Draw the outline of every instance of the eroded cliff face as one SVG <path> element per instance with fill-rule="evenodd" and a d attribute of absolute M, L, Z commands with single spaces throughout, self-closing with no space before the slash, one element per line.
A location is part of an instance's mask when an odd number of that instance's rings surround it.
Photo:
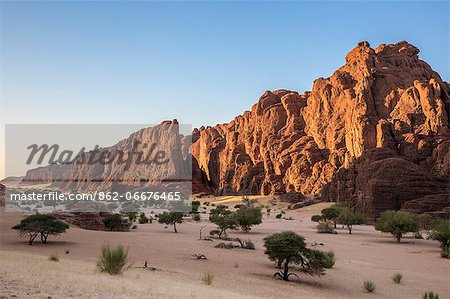
<path fill-rule="evenodd" d="M 345 58 L 346 63 L 329 78 L 320 78 L 315 81 L 311 92 L 303 94 L 288 90 L 266 91 L 252 108 L 228 123 L 194 130 L 192 153 L 209 180 L 215 194 L 276 194 L 295 191 L 307 195 L 317 195 L 322 193 L 323 198 L 333 201 L 350 201 L 367 214 L 375 216 L 382 210 L 390 208 L 399 209 L 404 202 L 426 195 L 438 193 L 447 187 L 450 165 L 449 151 L 450 137 L 449 125 L 450 99 L 450 86 L 427 64 L 418 58 L 419 49 L 405 42 L 389 45 L 381 45 L 373 50 L 367 42 L 360 42 Z M 393 189 L 405 194 L 395 199 L 380 198 Z M 362 162 L 356 160 L 367 152 L 381 148 L 387 152 L 372 154 Z M 430 188 L 420 192 L 421 180 L 430 182 Z M 370 181 L 364 180 L 385 180 L 384 185 L 378 182 L 373 186 L 365 187 Z M 389 179 L 405 175 L 414 177 L 413 182 L 404 177 L 402 181 Z M 367 209 L 368 197 L 373 204 Z M 362 175 L 358 170 L 358 166 L 367 174 Z M 418 191 L 409 192 L 405 189 Z"/>

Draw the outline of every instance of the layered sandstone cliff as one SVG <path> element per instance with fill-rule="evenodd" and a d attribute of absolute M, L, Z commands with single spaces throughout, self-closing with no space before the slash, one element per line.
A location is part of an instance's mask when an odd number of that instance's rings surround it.
<path fill-rule="evenodd" d="M 370 217 L 375 217 L 384 209 L 399 209 L 404 203 L 427 195 L 445 193 L 448 186 L 450 163 L 449 153 L 450 135 L 449 127 L 450 99 L 450 86 L 427 64 L 418 58 L 419 49 L 405 42 L 389 45 L 381 45 L 373 50 L 367 42 L 361 42 L 346 55 L 345 64 L 329 78 L 319 78 L 314 82 L 312 91 L 301 94 L 289 90 L 266 91 L 251 109 L 228 123 L 194 130 L 192 152 L 201 170 L 206 174 L 211 188 L 217 194 L 276 194 L 295 191 L 307 196 L 321 194 L 325 200 L 350 202 Z"/>

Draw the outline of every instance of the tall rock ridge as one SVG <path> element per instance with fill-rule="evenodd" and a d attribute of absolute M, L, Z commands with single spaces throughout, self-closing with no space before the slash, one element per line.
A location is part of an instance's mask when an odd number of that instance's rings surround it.
<path fill-rule="evenodd" d="M 435 207 L 448 206 L 450 159 L 449 151 L 450 141 L 449 121 L 450 117 L 450 86 L 426 63 L 418 58 L 419 49 L 406 42 L 387 45 L 383 44 L 372 50 L 368 42 L 361 42 L 345 57 L 345 64 L 330 77 L 316 79 L 311 91 L 303 94 L 288 90 L 266 91 L 252 108 L 228 123 L 194 130 L 192 153 L 201 171 L 206 175 L 210 188 L 216 194 L 277 194 L 289 192 L 298 192 L 306 196 L 319 195 L 325 200 L 351 203 L 371 219 L 384 210 L 405 208 L 412 210 L 421 203 L 420 198 L 437 201 L 442 204 L 427 205 Z"/>

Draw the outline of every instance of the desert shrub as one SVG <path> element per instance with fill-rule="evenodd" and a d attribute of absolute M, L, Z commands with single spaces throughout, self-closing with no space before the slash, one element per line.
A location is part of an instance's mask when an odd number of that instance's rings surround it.
<path fill-rule="evenodd" d="M 334 220 L 338 223 L 344 225 L 348 228 L 349 234 L 351 234 L 353 225 L 357 225 L 362 224 L 364 223 L 364 219 L 362 215 L 359 213 L 347 207 L 345 208 L 341 208 L 339 211 L 339 216 Z"/>
<path fill-rule="evenodd" d="M 119 245 L 112 247 L 109 245 L 104 245 L 101 249 L 100 255 L 97 264 L 97 268 L 102 272 L 108 273 L 112 275 L 116 275 L 122 273 L 128 266 L 128 250 L 123 245 Z"/>
<path fill-rule="evenodd" d="M 197 213 L 200 206 L 200 201 L 195 201 L 195 200 L 191 202 L 192 211 L 193 213 Z"/>
<path fill-rule="evenodd" d="M 252 226 L 256 225 L 261 224 L 262 220 L 262 214 L 261 209 L 257 207 L 245 206 L 241 206 L 234 214 L 234 218 L 236 222 L 237 226 L 239 226 L 240 227 L 242 231 L 246 233 L 250 231 Z"/>
<path fill-rule="evenodd" d="M 253 250 L 255 249 L 255 245 L 251 240 L 247 240 L 241 241 L 238 237 L 236 240 L 240 243 L 240 247 L 244 249 L 248 249 Z"/>
<path fill-rule="evenodd" d="M 65 250 L 65 254 L 69 254 L 71 252 L 68 250 L 69 249 Z"/>
<path fill-rule="evenodd" d="M 276 233 L 269 236 L 264 239 L 265 254 L 267 254 L 270 260 L 275 261 L 280 271 L 274 274 L 274 277 L 278 277 L 288 282 L 290 275 L 298 276 L 294 273 L 290 273 L 291 268 L 291 264 L 298 265 L 301 272 L 312 275 L 320 275 L 324 274 L 323 261 L 324 257 L 322 252 L 317 250 L 311 249 L 307 247 L 304 238 L 294 232 L 288 231 Z"/>
<path fill-rule="evenodd" d="M 376 287 L 376 286 L 374 282 L 370 280 L 365 280 L 363 284 L 363 288 L 369 293 L 373 293 L 375 291 Z"/>
<path fill-rule="evenodd" d="M 448 258 L 450 258 L 450 220 L 446 219 L 446 220 L 442 219 L 438 220 L 433 224 L 432 229 L 430 233 L 430 239 L 432 239 L 440 242 L 441 246 L 441 257 Z"/>
<path fill-rule="evenodd" d="M 214 277 L 214 275 L 212 273 L 208 272 L 206 273 L 204 273 L 201 279 L 206 285 L 211 285 L 213 281 Z"/>
<path fill-rule="evenodd" d="M 54 254 L 53 254 L 49 256 L 49 260 L 55 262 L 59 262 L 59 258 L 58 255 Z"/>
<path fill-rule="evenodd" d="M 183 221 L 183 213 L 179 212 L 165 212 L 159 215 L 159 217 L 158 222 L 161 223 L 168 225 L 172 225 L 175 233 L 177 233 L 177 228 L 176 224 L 178 223 L 182 223 Z"/>
<path fill-rule="evenodd" d="M 199 221 L 201 220 L 201 217 L 199 213 L 194 213 L 192 216 L 192 218 L 193 220 L 198 222 Z"/>
<path fill-rule="evenodd" d="M 318 222 L 322 220 L 322 216 L 320 215 L 314 215 L 311 217 L 311 221 L 316 222 Z"/>
<path fill-rule="evenodd" d="M 221 239 L 223 235 L 226 235 L 226 230 L 229 229 L 235 229 L 236 227 L 236 221 L 233 212 L 229 211 L 225 205 L 219 205 L 219 206 L 212 210 L 211 211 L 209 219 L 212 222 L 217 225 L 219 231 L 218 235 L 220 239 Z"/>
<path fill-rule="evenodd" d="M 127 212 L 126 214 L 128 218 L 131 222 L 134 222 L 137 218 L 137 214 L 139 213 L 135 212 Z"/>
<path fill-rule="evenodd" d="M 316 227 L 318 233 L 327 233 L 334 234 L 335 232 L 335 230 L 332 222 L 330 221 L 320 221 Z"/>
<path fill-rule="evenodd" d="M 418 231 L 420 223 L 419 217 L 415 214 L 407 212 L 399 211 L 393 211 L 392 210 L 383 212 L 377 220 L 375 224 L 375 229 L 384 233 L 391 233 L 396 239 L 399 243 L 404 233 L 413 232 Z"/>
<path fill-rule="evenodd" d="M 450 250 L 447 246 L 447 248 L 441 248 L 441 257 L 444 258 L 450 258 Z"/>
<path fill-rule="evenodd" d="M 228 243 L 221 242 L 214 246 L 216 248 L 228 249 L 232 249 L 237 247 L 239 247 L 230 242 Z"/>
<path fill-rule="evenodd" d="M 277 220 L 278 219 L 282 218 L 282 214 L 280 213 L 276 215 Z"/>
<path fill-rule="evenodd" d="M 403 275 L 400 273 L 395 273 L 392 278 L 393 281 L 397 284 L 399 284 L 401 282 Z"/>
<path fill-rule="evenodd" d="M 103 220 L 106 230 L 113 231 L 127 231 L 131 228 L 131 223 L 128 219 L 123 217 L 119 214 L 113 214 L 107 216 L 103 218 Z"/>
<path fill-rule="evenodd" d="M 146 216 L 144 212 L 141 212 L 139 216 L 139 224 L 145 224 L 149 222 L 149 218 Z"/>
<path fill-rule="evenodd" d="M 425 292 L 422 298 L 425 299 L 438 299 L 440 298 L 438 294 L 431 291 L 427 292 Z"/>
<path fill-rule="evenodd" d="M 137 229 L 137 225 L 133 225 L 132 224 L 131 229 Z"/>
<path fill-rule="evenodd" d="M 323 252 L 323 267 L 329 269 L 333 267 L 335 263 L 335 255 L 333 251 L 326 251 L 328 252 Z"/>
<path fill-rule="evenodd" d="M 48 214 L 35 214 L 22 219 L 20 223 L 11 228 L 19 231 L 19 237 L 23 236 L 28 235 L 29 239 L 29 245 L 32 245 L 35 238 L 39 235 L 43 243 L 46 243 L 49 235 L 58 235 L 65 232 L 69 227 L 69 225 L 59 220 L 55 216 Z"/>

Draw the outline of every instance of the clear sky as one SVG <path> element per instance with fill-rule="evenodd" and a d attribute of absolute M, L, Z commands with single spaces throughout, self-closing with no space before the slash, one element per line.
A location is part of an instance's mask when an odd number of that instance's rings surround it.
<path fill-rule="evenodd" d="M 355 46 L 358 41 L 367 40 L 374 47 L 381 43 L 394 43 L 404 39 L 421 49 L 420 57 L 431 65 L 446 81 L 450 81 L 449 54 L 449 1 L 355 2 L 170 2 L 1 2 L 0 55 L 0 117 L 1 121 L 0 178 L 3 174 L 4 123 L 158 123 L 162 120 L 177 118 L 180 122 L 200 126 L 226 122 L 251 107 L 265 90 L 283 88 L 303 91 L 310 90 L 314 79 L 327 76 L 344 63 L 345 54 Z"/>

